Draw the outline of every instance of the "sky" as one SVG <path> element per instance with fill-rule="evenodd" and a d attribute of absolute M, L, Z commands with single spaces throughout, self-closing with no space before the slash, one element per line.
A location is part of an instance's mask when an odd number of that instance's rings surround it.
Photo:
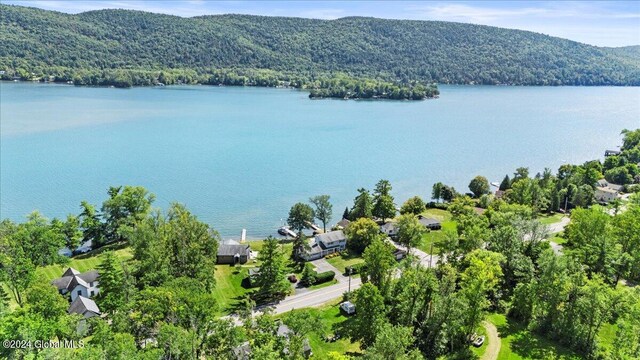
<path fill-rule="evenodd" d="M 109 8 L 131 9 L 189 17 L 193 16 L 231 13 L 273 16 L 290 16 L 323 19 L 334 19 L 347 16 L 367 16 L 393 19 L 436 20 L 472 23 L 533 31 L 598 46 L 617 46 L 640 45 L 640 1 L 436 1 L 217 1 L 195 0 L 172 1 L 166 0 L 96 0 L 92 1 L 24 0 L 0 0 L 3 4 L 15 4 L 72 13 Z"/>

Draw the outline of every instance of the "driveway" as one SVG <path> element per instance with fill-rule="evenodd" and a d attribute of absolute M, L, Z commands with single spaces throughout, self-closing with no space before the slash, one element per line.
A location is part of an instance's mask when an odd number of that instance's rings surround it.
<path fill-rule="evenodd" d="M 314 260 L 309 262 L 314 265 L 318 273 L 332 271 L 335 273 L 335 278 L 339 283 L 348 281 L 348 277 L 343 275 L 341 271 L 329 263 L 325 258 Z"/>

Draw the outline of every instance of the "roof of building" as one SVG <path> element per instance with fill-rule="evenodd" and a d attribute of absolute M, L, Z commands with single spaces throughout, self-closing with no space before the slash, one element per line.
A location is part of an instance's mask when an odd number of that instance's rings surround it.
<path fill-rule="evenodd" d="M 74 289 L 77 285 L 81 285 L 89 289 L 91 283 L 95 281 L 99 278 L 99 273 L 95 270 L 91 270 L 84 273 L 80 273 L 75 268 L 69 268 L 64 272 L 62 277 L 55 279 L 51 283 L 59 290 L 65 289 L 70 290 Z"/>
<path fill-rule="evenodd" d="M 389 221 L 382 225 L 381 226 L 381 230 L 386 232 L 394 230 L 397 227 L 395 223 Z"/>
<path fill-rule="evenodd" d="M 321 242 L 326 245 L 329 246 L 334 243 L 335 243 L 347 240 L 346 239 L 344 232 L 341 230 L 335 230 L 337 231 L 332 231 L 322 234 L 317 235 L 315 236 L 316 242 Z"/>
<path fill-rule="evenodd" d="M 338 222 L 337 225 L 342 227 L 345 228 L 350 224 L 350 221 L 348 219 L 344 219 L 344 218 Z"/>
<path fill-rule="evenodd" d="M 219 245 L 217 255 L 220 256 L 235 256 L 236 254 L 241 255 L 246 254 L 250 251 L 250 247 L 248 244 L 242 245 L 235 245 L 221 244 L 223 245 Z"/>
<path fill-rule="evenodd" d="M 69 307 L 68 312 L 70 314 L 74 313 L 84 315 L 88 311 L 92 312 L 100 316 L 100 311 L 98 307 L 94 301 L 88 298 L 82 296 L 78 296 L 71 304 Z"/>
<path fill-rule="evenodd" d="M 424 216 L 419 216 L 419 221 L 422 225 L 426 226 L 435 225 L 440 225 L 440 221 L 436 219 L 423 217 Z"/>
<path fill-rule="evenodd" d="M 612 194 L 616 194 L 619 192 L 615 190 L 608 187 L 596 187 L 596 191 L 599 191 Z"/>

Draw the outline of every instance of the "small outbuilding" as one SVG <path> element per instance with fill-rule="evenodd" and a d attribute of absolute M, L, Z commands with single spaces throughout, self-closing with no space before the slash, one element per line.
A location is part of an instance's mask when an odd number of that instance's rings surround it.
<path fill-rule="evenodd" d="M 96 303 L 92 300 L 88 298 L 82 296 L 78 296 L 71 303 L 68 310 L 68 314 L 77 314 L 81 315 L 85 318 L 89 318 L 97 316 L 100 316 L 101 313 Z"/>
<path fill-rule="evenodd" d="M 246 263 L 251 257 L 251 253 L 250 246 L 247 244 L 232 245 L 222 244 L 218 246 L 217 259 L 217 264 L 229 264 L 234 265 L 239 263 L 242 264 Z"/>

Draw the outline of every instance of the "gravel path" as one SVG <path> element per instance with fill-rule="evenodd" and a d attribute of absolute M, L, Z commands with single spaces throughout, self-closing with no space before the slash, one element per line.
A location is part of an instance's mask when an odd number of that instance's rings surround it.
<path fill-rule="evenodd" d="M 483 325 L 486 329 L 488 344 L 485 352 L 481 358 L 481 360 L 496 360 L 500 351 L 501 345 L 501 341 L 499 336 L 498 331 L 494 324 L 484 320 Z"/>

